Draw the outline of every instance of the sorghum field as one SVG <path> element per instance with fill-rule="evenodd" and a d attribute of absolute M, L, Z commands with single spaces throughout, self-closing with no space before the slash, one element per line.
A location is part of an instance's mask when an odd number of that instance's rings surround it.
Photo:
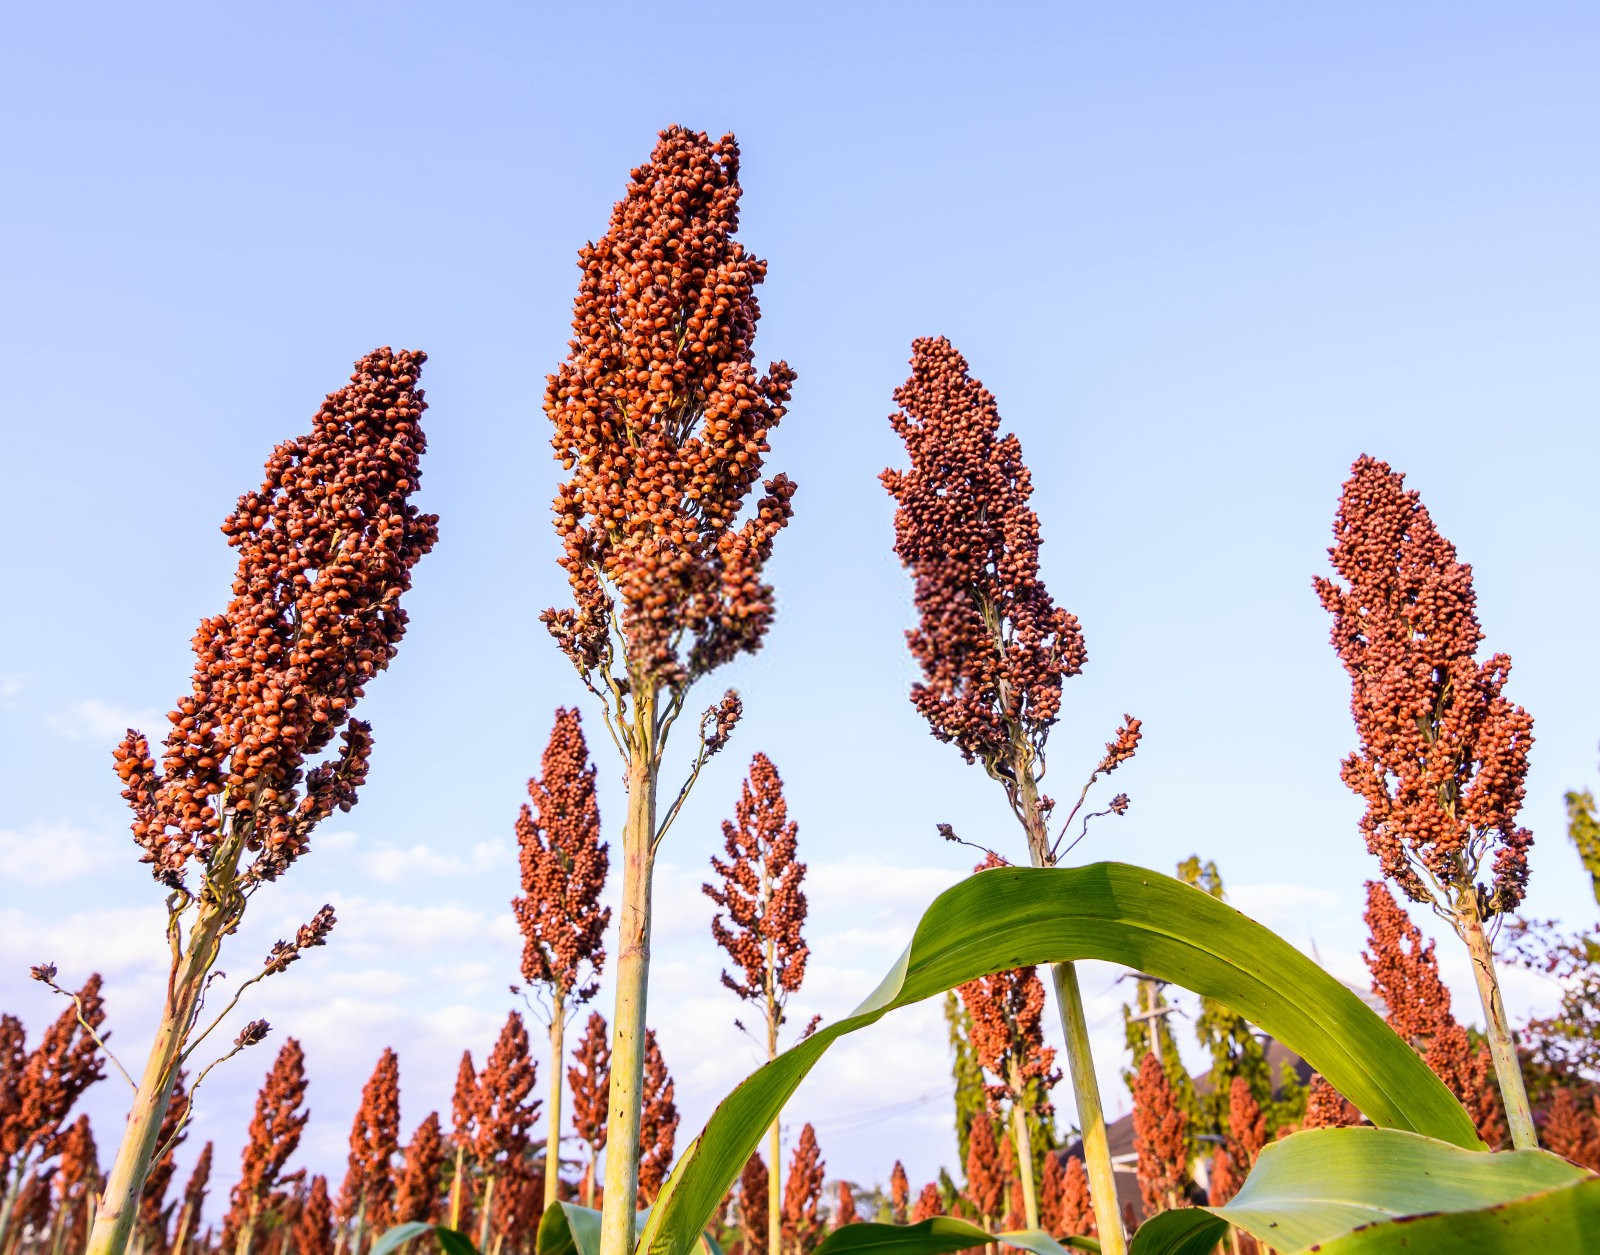
<path fill-rule="evenodd" d="M 325 7 L 19 14 L 0 59 L 0 115 L 15 181 L 4 205 L 5 614 L 0 642 L 0 1255 L 806 1255 L 1577 1252 L 1600 1249 L 1600 718 L 1595 318 L 1594 14 L 1490 7 L 1465 12 L 889 5 L 727 9 Z"/>

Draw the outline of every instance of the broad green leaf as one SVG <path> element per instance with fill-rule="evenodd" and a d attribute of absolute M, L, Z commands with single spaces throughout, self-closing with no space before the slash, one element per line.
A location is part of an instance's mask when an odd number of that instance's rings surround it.
<path fill-rule="evenodd" d="M 832 1231 L 809 1255 L 943 1255 L 997 1242 L 1038 1255 L 1067 1255 L 1068 1248 L 1097 1252 L 1101 1249 L 1094 1239 L 1075 1237 L 1060 1241 L 1039 1230 L 1022 1230 L 991 1233 L 966 1221 L 953 1217 L 939 1216 L 911 1225 L 898 1225 L 869 1222 L 848 1224 Z"/>
<path fill-rule="evenodd" d="M 1318 1243 L 1320 1251 L 1379 1252 L 1411 1240 L 1411 1250 L 1524 1251 L 1523 1244 L 1482 1246 L 1456 1239 L 1454 1225 L 1477 1236 L 1494 1230 L 1514 1204 L 1525 1225 L 1577 1215 L 1587 1197 L 1591 1222 L 1600 1221 L 1600 1201 L 1588 1187 L 1600 1179 L 1548 1152 L 1536 1150 L 1483 1154 L 1412 1133 L 1388 1129 L 1360 1127 L 1310 1130 L 1267 1145 L 1237 1196 L 1223 1207 L 1186 1209 L 1162 1213 L 1143 1224 L 1136 1234 L 1131 1255 L 1200 1255 L 1213 1249 L 1231 1224 L 1280 1251 L 1293 1252 Z M 1419 1244 L 1416 1217 L 1440 1213 L 1439 1231 L 1450 1236 L 1438 1245 Z M 1582 1248 L 1551 1247 L 1540 1240 L 1541 1255 Z M 1521 1201 L 1546 1200 L 1538 1206 L 1522 1210 Z"/>
<path fill-rule="evenodd" d="M 652 1255 L 677 1255 L 689 1247 L 787 1099 L 834 1040 L 880 1020 L 884 1014 L 992 972 L 1059 961 L 1097 959 L 1130 967 L 1218 1000 L 1306 1059 L 1376 1124 L 1421 1132 L 1464 1147 L 1481 1148 L 1470 1117 L 1423 1061 L 1358 996 L 1281 938 L 1208 894 L 1153 871 L 1114 862 L 1071 869 L 1000 868 L 974 875 L 937 897 L 917 925 L 910 945 L 875 991 L 849 1016 L 827 1026 L 753 1073 L 726 1097 L 671 1173 L 639 1242 Z"/>
<path fill-rule="evenodd" d="M 386 1231 L 370 1250 L 369 1255 L 387 1255 L 400 1250 L 408 1243 L 415 1239 L 430 1235 L 437 1239 L 441 1251 L 448 1255 L 479 1255 L 476 1247 L 468 1237 L 447 1226 L 430 1224 L 423 1222 L 408 1222 Z"/>
<path fill-rule="evenodd" d="M 600 1248 L 601 1214 L 599 1210 L 565 1202 L 558 1202 L 544 1212 L 537 1231 L 536 1248 L 538 1255 L 597 1255 Z M 722 1255 L 720 1247 L 709 1234 L 701 1232 L 697 1249 L 700 1255 Z M 636 1212 L 636 1231 L 642 1230 L 648 1219 L 650 1208 Z"/>
<path fill-rule="evenodd" d="M 1429 1216 L 1371 1226 L 1321 1246 L 1322 1255 L 1390 1255 L 1394 1252 L 1467 1251 L 1479 1255 L 1583 1255 L 1594 1250 L 1600 1231 L 1600 1177 L 1506 1203 L 1467 1212 Z"/>

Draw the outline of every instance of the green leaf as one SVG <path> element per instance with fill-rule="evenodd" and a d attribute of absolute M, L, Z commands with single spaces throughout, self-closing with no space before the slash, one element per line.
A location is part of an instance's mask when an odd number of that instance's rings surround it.
<path fill-rule="evenodd" d="M 671 1173 L 639 1242 L 653 1255 L 679 1255 L 705 1224 L 773 1118 L 829 1046 L 840 1037 L 876 1022 L 882 1015 L 994 971 L 1061 961 L 1098 959 L 1130 967 L 1220 1001 L 1306 1059 L 1376 1124 L 1424 1133 L 1464 1147 L 1481 1148 L 1470 1117 L 1428 1067 L 1358 996 L 1281 938 L 1208 894 L 1153 871 L 1114 862 L 1072 869 L 999 868 L 970 877 L 939 896 L 921 918 L 910 945 L 879 986 L 850 1016 L 828 1025 L 752 1074 L 726 1097 Z"/>
<path fill-rule="evenodd" d="M 1040 1230 L 1017 1230 L 993 1234 L 964 1220 L 940 1215 L 909 1226 L 868 1222 L 845 1225 L 829 1233 L 809 1255 L 935 1255 L 966 1250 L 996 1242 L 1039 1255 L 1067 1255 L 1067 1248 L 1098 1252 L 1101 1246 L 1093 1239 L 1075 1237 L 1059 1241 Z"/>
<path fill-rule="evenodd" d="M 408 1222 L 386 1231 L 371 1249 L 368 1255 L 386 1255 L 399 1250 L 412 1240 L 427 1235 L 435 1236 L 444 1255 L 480 1255 L 470 1238 L 447 1226 L 430 1224 L 423 1222 Z"/>
<path fill-rule="evenodd" d="M 545 1210 L 537 1230 L 536 1249 L 538 1255 L 595 1255 L 599 1252 L 602 1213 L 598 1210 L 566 1202 L 558 1202 Z M 721 1249 L 709 1233 L 702 1232 L 696 1249 L 703 1255 L 722 1255 Z M 636 1212 L 636 1231 L 642 1230 L 649 1217 L 650 1208 Z"/>
<path fill-rule="evenodd" d="M 1532 1150 L 1485 1155 L 1412 1133 L 1388 1129 L 1360 1127 L 1310 1130 L 1267 1145 L 1237 1196 L 1224 1207 L 1185 1209 L 1158 1214 L 1138 1229 L 1130 1255 L 1196 1255 L 1213 1250 L 1231 1224 L 1280 1251 L 1297 1251 L 1318 1243 L 1322 1253 L 1396 1250 L 1409 1241 L 1411 1250 L 1525 1251 L 1520 1237 L 1509 1245 L 1482 1245 L 1486 1234 L 1511 1232 L 1513 1218 L 1524 1234 L 1540 1223 L 1572 1223 L 1586 1206 L 1590 1223 L 1600 1223 L 1600 1199 L 1590 1187 L 1600 1179 L 1548 1152 Z M 1442 1235 L 1437 1245 L 1421 1242 L 1421 1216 Z M 1540 1255 L 1584 1248 L 1551 1246 L 1541 1237 Z"/>

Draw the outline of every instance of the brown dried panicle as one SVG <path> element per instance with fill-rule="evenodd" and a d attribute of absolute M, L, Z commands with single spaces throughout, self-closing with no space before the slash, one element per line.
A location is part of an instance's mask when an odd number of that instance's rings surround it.
<path fill-rule="evenodd" d="M 760 1154 L 753 1152 L 741 1172 L 739 1190 L 740 1225 L 743 1238 L 743 1249 L 746 1255 L 767 1255 L 768 1239 L 768 1210 L 769 1172 Z"/>
<path fill-rule="evenodd" d="M 230 885 L 273 879 L 307 848 L 312 827 L 335 809 L 348 810 L 367 769 L 371 729 L 349 715 L 371 677 L 388 666 L 406 626 L 399 599 L 410 586 L 411 568 L 436 542 L 437 520 L 412 506 L 425 441 L 418 423 L 425 404 L 416 382 L 425 354 L 383 348 L 358 361 L 349 386 L 328 396 L 307 435 L 280 444 L 267 460 L 262 487 L 241 497 L 221 529 L 239 555 L 231 602 L 221 614 L 202 620 L 194 638 L 196 662 L 191 693 L 176 704 L 159 766 L 144 734 L 130 729 L 114 756 L 132 812 L 134 836 L 156 875 L 176 884 L 193 859 L 211 873 L 215 859 Z M 315 761 L 342 733 L 343 744 L 331 760 Z M 240 871 L 245 850 L 256 856 Z"/>
<path fill-rule="evenodd" d="M 1482 639 L 1470 566 L 1458 560 L 1454 546 L 1438 532 L 1420 498 L 1388 464 L 1362 455 L 1344 486 L 1330 553 L 1338 581 L 1318 577 L 1315 590 L 1333 617 L 1332 642 L 1352 681 L 1351 707 L 1361 748 L 1344 761 L 1341 777 L 1367 803 L 1362 832 L 1385 872 L 1414 900 L 1449 908 L 1461 894 L 1476 893 L 1483 916 L 1514 910 L 1524 894 L 1531 833 L 1517 823 L 1532 739 L 1532 717 L 1502 695 L 1511 664 L 1506 654 L 1475 660 Z"/>
<path fill-rule="evenodd" d="M 969 1129 L 967 1158 L 965 1166 L 965 1195 L 984 1223 L 992 1223 L 1000 1217 L 1005 1204 L 1011 1158 L 1003 1154 L 996 1138 L 994 1127 L 987 1110 L 981 1109 L 974 1115 Z"/>
<path fill-rule="evenodd" d="M 498 1164 L 524 1150 L 542 1102 L 532 1096 L 538 1068 L 530 1055 L 530 1042 L 522 1017 L 512 1010 L 477 1081 L 474 1109 L 476 1129 L 473 1150 L 476 1161 L 487 1172 L 493 1172 Z"/>
<path fill-rule="evenodd" d="M 907 1208 L 909 1200 L 909 1181 L 902 1162 L 897 1159 L 894 1163 L 890 1176 L 890 1202 L 892 1223 L 903 1224 L 907 1223 Z"/>
<path fill-rule="evenodd" d="M 672 1166 L 676 1132 L 680 1119 L 675 1103 L 675 1086 L 660 1051 L 654 1030 L 647 1030 L 645 1038 L 644 1083 L 640 1125 L 639 1204 L 644 1206 L 654 1202 Z"/>
<path fill-rule="evenodd" d="M 602 239 L 582 249 L 569 357 L 548 381 L 544 405 L 554 428 L 552 446 L 571 477 L 559 487 L 553 508 L 575 606 L 546 612 L 543 620 L 582 675 L 610 684 L 618 661 L 631 681 L 680 691 L 695 677 L 759 645 L 772 616 L 772 589 L 760 578 L 774 539 L 789 518 L 793 484 L 783 475 L 760 481 L 769 435 L 784 415 L 795 372 L 779 361 L 758 377 L 752 355 L 759 310 L 755 292 L 767 269 L 735 240 L 740 198 L 738 143 L 673 126 L 663 131 L 648 163 L 636 169 Z M 759 481 L 764 492 L 743 524 L 739 517 Z"/>
<path fill-rule="evenodd" d="M 1084 1161 L 1077 1156 L 1067 1158 L 1063 1170 L 1062 1190 L 1057 1233 L 1061 1236 L 1095 1236 L 1097 1232 L 1096 1220 L 1090 1198 L 1090 1189 Z M 1051 1160 L 1058 1158 L 1052 1153 Z"/>
<path fill-rule="evenodd" d="M 1255 1097 L 1248 1080 L 1242 1076 L 1235 1076 L 1230 1084 L 1229 1097 L 1229 1114 L 1230 1152 L 1235 1165 L 1240 1173 L 1247 1176 L 1267 1141 L 1267 1119 Z"/>
<path fill-rule="evenodd" d="M 308 922 L 300 926 L 293 941 L 277 940 L 269 952 L 264 967 L 264 974 L 275 974 L 283 971 L 299 958 L 306 949 L 323 946 L 337 921 L 332 904 L 324 904 Z"/>
<path fill-rule="evenodd" d="M 831 1220 L 833 1228 L 839 1228 L 857 1222 L 859 1218 L 855 1203 L 853 1188 L 849 1182 L 842 1179 L 836 1183 L 836 1202 Z"/>
<path fill-rule="evenodd" d="M 722 884 L 703 884 L 702 891 L 723 910 L 712 917 L 712 937 L 740 969 L 738 978 L 723 970 L 722 983 L 743 999 L 765 1003 L 773 1031 L 783 1024 L 787 998 L 801 986 L 809 951 L 802 934 L 808 904 L 802 886 L 807 866 L 796 858 L 798 825 L 789 818 L 780 775 L 766 754 L 756 753 L 735 808 L 735 820 L 723 822 L 725 861 L 713 854 L 711 864 Z"/>
<path fill-rule="evenodd" d="M 30 1053 L 26 1049 L 24 1028 L 19 1020 L 9 1015 L 0 1020 L 0 1164 L 24 1163 L 36 1156 L 48 1158 L 73 1106 L 88 1087 L 103 1078 L 105 1063 L 101 1047 L 79 1021 L 79 1017 L 98 1033 L 105 1020 L 101 975 L 95 972 L 77 993 L 75 1001 L 58 1015 Z"/>
<path fill-rule="evenodd" d="M 458 1071 L 452 1097 L 453 1136 L 457 1142 L 469 1144 L 475 1139 L 477 1124 L 477 1076 L 470 1051 L 464 1051 L 458 1067 Z"/>
<path fill-rule="evenodd" d="M 610 1083 L 610 1053 L 606 1019 L 598 1012 L 591 1012 L 584 1035 L 572 1055 L 574 1063 L 566 1072 L 572 1104 L 572 1125 L 579 1138 L 597 1155 L 606 1146 L 607 1106 Z"/>
<path fill-rule="evenodd" d="M 1586 1094 L 1581 1101 L 1579 1091 L 1573 1086 L 1564 1086 L 1556 1090 L 1546 1112 L 1541 1132 L 1541 1141 L 1545 1148 L 1592 1172 L 1600 1172 L 1600 1107 L 1594 1098 Z"/>
<path fill-rule="evenodd" d="M 523 894 L 511 902 L 524 940 L 520 973 L 527 982 L 547 987 L 556 1006 L 586 1003 L 598 989 L 598 977 L 604 963 L 604 934 L 612 913 L 599 902 L 608 872 L 608 849 L 601 832 L 595 785 L 596 770 L 590 760 L 578 710 L 558 707 L 553 728 L 541 760 L 541 776 L 528 782 L 529 804 L 523 804 L 516 823 Z"/>
<path fill-rule="evenodd" d="M 1187 1181 L 1187 1116 L 1177 1102 L 1173 1089 L 1159 1058 L 1152 1052 L 1144 1056 L 1135 1079 L 1133 1098 L 1133 1118 L 1138 1180 L 1146 1216 L 1174 1208 L 1183 1196 Z"/>
<path fill-rule="evenodd" d="M 813 1126 L 807 1122 L 802 1128 L 792 1155 L 784 1186 L 782 1217 L 782 1237 L 786 1249 L 793 1252 L 810 1252 L 821 1237 L 824 1227 L 820 1211 L 826 1164 L 822 1159 Z"/>
<path fill-rule="evenodd" d="M 190 1232 L 198 1231 L 199 1221 L 208 1191 L 214 1156 L 214 1144 L 207 1140 L 197 1157 L 184 1191 L 184 1205 L 189 1214 Z"/>
<path fill-rule="evenodd" d="M 363 1224 L 379 1234 L 391 1225 L 395 1182 L 391 1174 L 392 1162 L 398 1148 L 399 1120 L 399 1081 L 398 1058 L 393 1048 L 385 1048 L 362 1090 L 360 1102 L 352 1123 L 346 1174 L 340 1190 L 337 1215 L 341 1223 L 351 1223 L 360 1213 Z"/>
<path fill-rule="evenodd" d="M 1308 1088 L 1305 1113 L 1302 1127 L 1308 1129 L 1332 1127 L 1349 1127 L 1358 1125 L 1363 1121 L 1360 1113 L 1335 1087 L 1319 1074 L 1313 1074 Z"/>
<path fill-rule="evenodd" d="M 937 1183 L 930 1182 L 922 1188 L 911 1209 L 910 1222 L 915 1224 L 942 1214 L 944 1209 L 942 1193 Z"/>
<path fill-rule="evenodd" d="M 395 1189 L 393 1220 L 395 1224 L 433 1220 L 439 1191 L 440 1170 L 444 1160 L 444 1143 L 438 1112 L 430 1112 L 418 1126 L 405 1150 L 404 1161 Z"/>
<path fill-rule="evenodd" d="M 297 1039 L 286 1038 L 259 1092 L 242 1157 L 240 1178 L 231 1191 L 231 1205 L 225 1228 L 234 1233 L 252 1225 L 278 1186 L 284 1166 L 297 1148 L 310 1112 L 303 1107 L 307 1086 L 303 1051 Z"/>
<path fill-rule="evenodd" d="M 325 1176 L 317 1175 L 312 1177 L 309 1189 L 293 1230 L 293 1249 L 297 1255 L 333 1255 L 335 1246 L 333 1231 L 333 1206 Z"/>

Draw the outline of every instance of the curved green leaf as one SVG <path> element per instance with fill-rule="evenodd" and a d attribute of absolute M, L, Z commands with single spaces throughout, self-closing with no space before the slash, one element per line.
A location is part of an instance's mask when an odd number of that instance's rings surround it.
<path fill-rule="evenodd" d="M 1600 1200 L 1589 1187 L 1600 1179 L 1551 1153 L 1533 1150 L 1491 1154 L 1475 1152 L 1412 1133 L 1389 1129 L 1359 1127 L 1309 1130 L 1268 1145 L 1236 1197 L 1225 1206 L 1159 1213 L 1138 1229 L 1131 1255 L 1196 1255 L 1213 1250 L 1231 1224 L 1280 1251 L 1297 1251 L 1318 1243 L 1320 1251 L 1383 1251 L 1411 1242 L 1411 1250 L 1526 1250 L 1522 1245 L 1472 1245 L 1455 1232 L 1481 1234 L 1507 1228 L 1512 1211 L 1522 1226 L 1577 1216 L 1587 1198 L 1592 1223 Z M 1448 1238 L 1436 1245 L 1418 1244 L 1422 1216 Z M 1540 1243 L 1541 1255 L 1567 1249 Z"/>
<path fill-rule="evenodd" d="M 536 1250 L 539 1255 L 599 1255 L 602 1212 L 598 1210 L 567 1202 L 558 1202 L 544 1211 L 536 1235 Z M 723 1255 L 720 1247 L 710 1234 L 702 1231 L 695 1249 L 702 1255 Z M 643 1229 L 651 1210 L 647 1208 L 636 1213 L 636 1231 Z"/>
<path fill-rule="evenodd" d="M 1394 1252 L 1471 1251 L 1478 1255 L 1523 1255 L 1583 1255 L 1594 1250 L 1600 1230 L 1600 1177 L 1510 1202 L 1467 1212 L 1420 1217 L 1406 1222 L 1392 1222 L 1359 1230 L 1320 1247 L 1323 1255 L 1389 1255 Z"/>
<path fill-rule="evenodd" d="M 871 1222 L 853 1223 L 833 1230 L 809 1255 L 943 1255 L 997 1242 L 1038 1255 L 1067 1255 L 1067 1248 L 1099 1252 L 1099 1243 L 1090 1238 L 1073 1237 L 1060 1241 L 1039 1230 L 1022 1230 L 991 1233 L 966 1221 L 954 1217 L 938 1216 L 909 1226 Z"/>
<path fill-rule="evenodd" d="M 444 1255 L 479 1255 L 476 1247 L 469 1238 L 448 1226 L 431 1224 L 424 1222 L 408 1222 L 386 1231 L 370 1250 L 369 1255 L 388 1255 L 401 1249 L 412 1240 L 428 1235 L 435 1236 Z"/>
<path fill-rule="evenodd" d="M 835 1039 L 878 1021 L 888 1011 L 919 1001 L 991 972 L 1067 960 L 1099 959 L 1127 966 L 1217 999 L 1306 1059 L 1376 1124 L 1422 1132 L 1465 1147 L 1481 1148 L 1470 1117 L 1418 1055 L 1351 991 L 1274 933 L 1201 891 L 1155 872 L 1123 864 L 1103 863 L 1072 869 L 999 868 L 970 877 L 939 896 L 923 916 L 906 951 L 873 993 L 849 1016 L 816 1032 L 748 1077 L 726 1097 L 671 1173 L 639 1242 L 653 1255 L 676 1255 L 687 1248 L 794 1089 Z"/>

